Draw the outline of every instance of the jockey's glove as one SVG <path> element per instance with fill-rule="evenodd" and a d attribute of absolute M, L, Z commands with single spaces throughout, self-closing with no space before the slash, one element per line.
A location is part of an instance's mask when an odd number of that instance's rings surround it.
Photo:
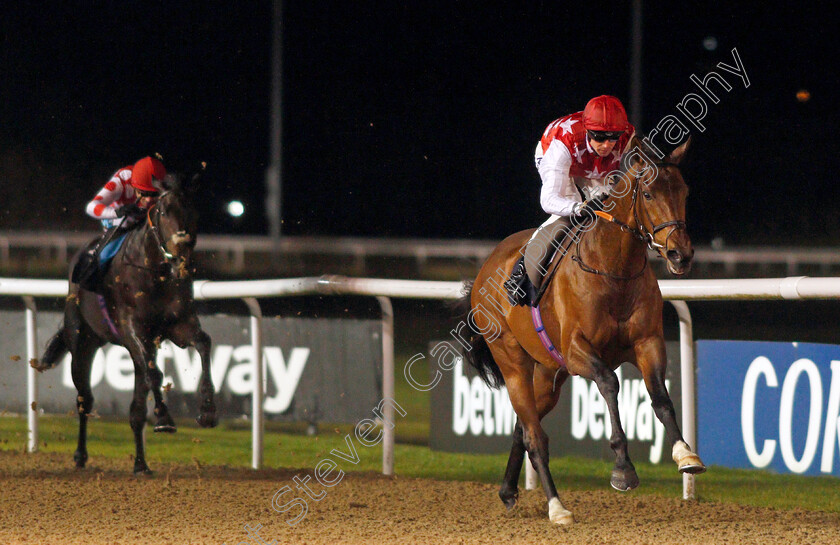
<path fill-rule="evenodd" d="M 144 211 L 135 204 L 132 203 L 124 206 L 118 209 L 116 213 L 117 217 L 122 217 L 126 216 L 131 217 L 136 217 L 140 216 L 145 213 Z"/>

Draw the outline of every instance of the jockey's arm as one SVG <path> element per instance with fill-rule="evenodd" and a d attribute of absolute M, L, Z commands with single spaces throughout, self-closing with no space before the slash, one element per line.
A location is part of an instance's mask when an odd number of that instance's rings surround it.
<path fill-rule="evenodd" d="M 92 201 L 89 202 L 86 207 L 86 213 L 93 218 L 98 220 L 113 219 L 117 218 L 117 210 L 110 205 L 116 201 L 122 193 L 123 189 L 122 184 L 117 181 L 115 176 L 99 191 Z"/>
<path fill-rule="evenodd" d="M 546 213 L 558 216 L 572 216 L 578 211 L 581 201 L 580 197 L 570 173 L 572 158 L 568 148 L 561 142 L 555 139 L 548 148 L 538 166 L 538 171 L 542 180 L 542 186 L 540 196 L 540 204 Z"/>

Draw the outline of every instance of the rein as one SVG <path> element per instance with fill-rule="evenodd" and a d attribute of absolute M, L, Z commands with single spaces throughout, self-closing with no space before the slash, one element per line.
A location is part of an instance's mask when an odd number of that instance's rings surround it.
<path fill-rule="evenodd" d="M 576 254 L 570 258 L 577 263 L 581 269 L 585 272 L 604 276 L 613 280 L 632 280 L 640 277 L 644 272 L 648 263 L 647 253 L 645 253 L 645 259 L 642 267 L 639 272 L 627 277 L 617 275 L 590 267 L 584 263 L 580 254 L 580 244 L 577 244 Z"/>
<path fill-rule="evenodd" d="M 168 261 L 176 258 L 176 256 L 167 251 L 163 240 L 158 229 L 154 224 L 151 217 L 152 210 L 158 205 L 156 201 L 147 211 L 147 223 L 152 233 L 165 260 Z"/>
<path fill-rule="evenodd" d="M 146 224 L 154 239 L 157 248 L 160 252 L 163 258 L 163 262 L 158 264 L 157 268 L 135 264 L 128 260 L 127 254 L 123 251 L 123 262 L 127 265 L 132 267 L 155 272 L 159 271 L 161 266 L 172 265 L 172 260 L 179 258 L 167 250 L 163 239 L 158 228 L 152 218 L 152 210 L 157 206 L 156 202 L 147 209 L 147 217 Z M 139 232 L 135 230 L 134 233 Z"/>

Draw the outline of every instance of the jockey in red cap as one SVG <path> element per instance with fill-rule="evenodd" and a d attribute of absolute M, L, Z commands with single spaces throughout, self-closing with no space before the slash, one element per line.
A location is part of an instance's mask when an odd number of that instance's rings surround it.
<path fill-rule="evenodd" d="M 159 186 L 154 185 L 154 181 L 161 182 L 166 175 L 165 167 L 159 159 L 151 157 L 144 157 L 131 166 L 124 167 L 115 172 L 113 176 L 89 203 L 86 208 L 87 214 L 96 219 L 101 220 L 106 229 L 111 227 L 116 223 L 115 219 L 130 216 L 121 222 L 122 227 L 128 227 L 136 222 L 137 220 L 154 201 L 159 191 Z"/>
<path fill-rule="evenodd" d="M 601 95 L 590 100 L 583 110 L 555 120 L 544 131 L 535 151 L 535 163 L 542 181 L 540 205 L 551 216 L 533 235 L 505 285 L 514 304 L 531 303 L 536 295 L 555 247 L 547 243 L 554 240 L 555 235 L 562 236 L 571 228 L 571 217 L 581 215 L 586 200 L 594 199 L 610 191 L 604 180 L 607 174 L 617 169 L 624 149 L 636 131 L 629 122 L 623 104 L 615 96 Z"/>
<path fill-rule="evenodd" d="M 87 252 L 82 254 L 77 262 L 72 275 L 72 281 L 91 291 L 99 290 L 101 273 L 115 253 L 129 229 L 139 223 L 156 200 L 163 180 L 166 175 L 165 167 L 159 159 L 147 156 L 139 160 L 132 166 L 127 166 L 118 170 L 86 207 L 87 214 L 96 219 L 100 220 L 106 232 Z"/>

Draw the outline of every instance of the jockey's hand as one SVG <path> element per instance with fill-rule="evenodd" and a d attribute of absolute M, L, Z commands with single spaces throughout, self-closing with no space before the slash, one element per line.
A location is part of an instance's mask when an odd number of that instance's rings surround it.
<path fill-rule="evenodd" d="M 573 206 L 572 213 L 573 216 L 581 216 L 583 212 L 586 208 L 588 201 L 583 201 L 585 202 L 581 202 L 577 203 Z"/>
<path fill-rule="evenodd" d="M 580 208 L 579 211 L 575 211 L 576 215 L 581 215 L 584 210 L 604 210 L 604 201 L 610 196 L 609 193 L 604 193 L 583 202 L 579 204 Z"/>
<path fill-rule="evenodd" d="M 136 218 L 144 214 L 145 212 L 135 204 L 132 203 L 121 207 L 116 213 L 117 217 L 123 217 L 127 216 Z"/>

